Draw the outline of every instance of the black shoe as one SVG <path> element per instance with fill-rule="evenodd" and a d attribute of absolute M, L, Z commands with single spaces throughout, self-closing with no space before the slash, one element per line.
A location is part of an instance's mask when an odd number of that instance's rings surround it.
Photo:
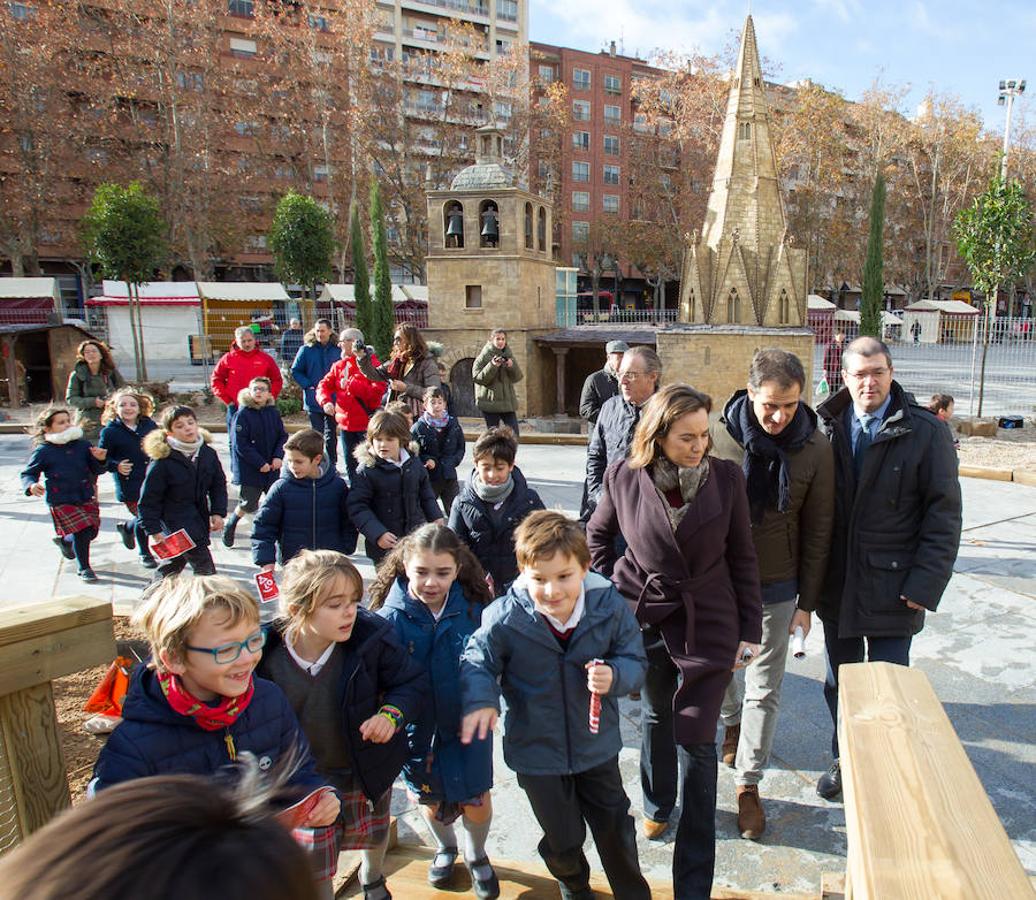
<path fill-rule="evenodd" d="M 842 792 L 842 784 L 840 767 L 840 763 L 836 760 L 829 769 L 828 771 L 821 775 L 817 783 L 817 791 L 818 795 L 827 800 L 832 801 L 839 797 Z"/>
<path fill-rule="evenodd" d="M 91 568 L 85 568 L 78 571 L 78 575 L 82 581 L 92 584 L 98 582 L 99 580 Z"/>
<path fill-rule="evenodd" d="M 374 882 L 367 884 L 362 884 L 362 889 L 364 894 L 364 898 L 372 898 L 372 900 L 392 900 L 392 895 L 387 888 L 385 876 L 382 876 Z"/>
<path fill-rule="evenodd" d="M 500 891 L 498 879 L 487 856 L 484 856 L 471 862 L 464 861 L 471 877 L 473 891 L 477 897 L 483 900 L 492 900 L 499 897 Z M 489 870 L 489 877 L 481 879 L 476 875 L 475 869 Z"/>
<path fill-rule="evenodd" d="M 140 562 L 143 567 L 147 569 L 153 569 L 157 568 L 158 563 L 153 557 L 149 555 L 149 556 L 140 556 Z"/>
<path fill-rule="evenodd" d="M 225 524 L 222 534 L 222 542 L 225 547 L 230 548 L 234 546 L 237 523 L 236 519 L 230 518 Z"/>
<path fill-rule="evenodd" d="M 75 558 L 75 553 L 73 545 L 60 537 L 56 537 L 52 540 L 58 547 L 63 557 L 70 560 Z"/>
<path fill-rule="evenodd" d="M 135 545 L 135 537 L 133 529 L 127 522 L 118 522 L 115 527 L 121 536 L 124 546 L 128 549 L 133 549 Z"/>
<path fill-rule="evenodd" d="M 448 886 L 452 880 L 456 860 L 458 853 L 457 847 L 448 847 L 437 850 L 430 865 L 428 875 L 428 883 L 438 889 Z M 439 864 L 442 859 L 443 864 Z"/>

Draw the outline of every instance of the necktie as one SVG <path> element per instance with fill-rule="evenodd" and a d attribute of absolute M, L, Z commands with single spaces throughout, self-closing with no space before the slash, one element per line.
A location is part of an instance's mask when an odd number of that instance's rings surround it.
<path fill-rule="evenodd" d="M 870 427 L 873 417 L 867 414 L 859 416 L 859 421 L 861 427 L 854 450 L 854 465 L 857 477 L 858 479 L 861 472 L 865 453 L 872 442 Z"/>

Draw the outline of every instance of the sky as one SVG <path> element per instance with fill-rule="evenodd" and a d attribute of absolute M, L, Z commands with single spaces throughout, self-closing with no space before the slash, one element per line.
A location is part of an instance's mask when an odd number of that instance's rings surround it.
<path fill-rule="evenodd" d="M 1036 4 L 1020 0 L 800 0 L 795 2 L 711 0 L 706 3 L 668 0 L 530 0 L 530 40 L 597 52 L 614 39 L 628 54 L 648 58 L 657 49 L 719 53 L 729 43 L 732 30 L 740 33 L 746 13 L 752 12 L 761 55 L 778 66 L 774 80 L 788 83 L 808 78 L 855 100 L 878 78 L 886 85 L 910 86 L 901 111 L 911 116 L 929 89 L 952 93 L 979 111 L 987 128 L 1002 135 L 1005 111 L 996 104 L 1000 79 L 1028 79 L 1027 92 L 1015 105 L 1015 115 L 1036 118 L 1036 18 Z"/>

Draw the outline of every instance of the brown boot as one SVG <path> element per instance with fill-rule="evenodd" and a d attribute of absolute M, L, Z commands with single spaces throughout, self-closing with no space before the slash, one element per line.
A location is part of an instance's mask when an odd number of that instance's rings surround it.
<path fill-rule="evenodd" d="M 725 727 L 724 738 L 721 751 L 723 763 L 730 767 L 734 767 L 737 753 L 740 731 L 740 724 Z"/>
<path fill-rule="evenodd" d="M 766 820 L 757 785 L 745 785 L 736 787 L 738 807 L 737 825 L 742 837 L 748 839 L 755 840 L 759 838 L 765 830 Z"/>

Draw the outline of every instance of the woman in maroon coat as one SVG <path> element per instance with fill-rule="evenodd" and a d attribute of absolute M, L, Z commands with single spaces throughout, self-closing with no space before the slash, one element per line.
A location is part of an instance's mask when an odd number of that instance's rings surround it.
<path fill-rule="evenodd" d="M 740 666 L 746 650 L 758 653 L 761 636 L 761 598 L 744 478 L 737 464 L 708 456 L 710 398 L 685 384 L 670 384 L 654 395 L 645 406 L 627 459 L 612 465 L 606 473 L 601 501 L 588 524 L 587 533 L 594 566 L 609 575 L 630 603 L 642 628 L 650 669 L 642 692 L 643 716 L 641 771 L 646 817 L 644 829 L 649 838 L 662 835 L 677 795 L 677 743 L 685 750 L 684 800 L 674 846 L 674 898 L 709 898 L 714 870 L 717 763 L 715 736 L 720 706 L 733 669 Z M 621 535 L 626 551 L 617 557 L 616 539 Z"/>

